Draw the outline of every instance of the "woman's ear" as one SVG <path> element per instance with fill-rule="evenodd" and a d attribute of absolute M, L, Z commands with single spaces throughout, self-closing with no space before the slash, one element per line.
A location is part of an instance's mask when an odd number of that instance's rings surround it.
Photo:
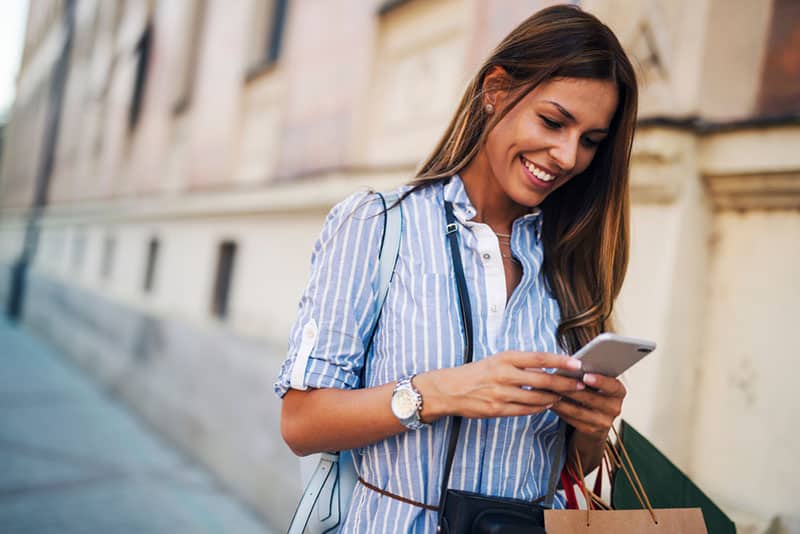
<path fill-rule="evenodd" d="M 506 70 L 502 67 L 498 65 L 493 65 L 484 77 L 482 85 L 483 105 L 491 104 L 496 110 L 501 109 L 509 92 L 510 82 L 510 78 Z"/>

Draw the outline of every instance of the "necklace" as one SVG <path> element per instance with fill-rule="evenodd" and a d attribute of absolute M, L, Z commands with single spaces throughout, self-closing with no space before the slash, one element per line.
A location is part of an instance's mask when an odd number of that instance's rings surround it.
<path fill-rule="evenodd" d="M 493 230 L 491 231 L 499 238 L 498 240 L 502 246 L 507 246 L 509 250 L 509 254 L 505 254 L 501 249 L 501 256 L 504 260 L 508 260 L 516 264 L 521 265 L 521 262 L 516 258 L 512 256 L 510 244 L 511 234 L 498 233 Z"/>
<path fill-rule="evenodd" d="M 521 262 L 516 258 L 509 254 L 503 254 L 501 251 L 501 257 L 504 259 L 510 260 L 511 262 L 522 265 L 521 264 Z"/>
<path fill-rule="evenodd" d="M 512 256 L 511 251 L 510 240 L 511 236 L 507 234 L 503 234 L 494 232 L 498 238 L 503 238 L 498 240 L 501 247 L 501 258 L 506 259 L 518 264 L 520 263 L 516 258 Z M 510 252 L 507 254 L 503 253 L 502 247 L 507 247 Z"/>

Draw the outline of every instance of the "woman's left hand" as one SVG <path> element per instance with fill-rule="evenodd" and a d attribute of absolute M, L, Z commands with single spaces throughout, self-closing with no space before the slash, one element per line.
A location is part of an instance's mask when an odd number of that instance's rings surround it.
<path fill-rule="evenodd" d="M 587 387 L 583 390 L 574 392 L 558 392 L 564 398 L 555 404 L 551 409 L 578 431 L 599 441 L 604 441 L 615 419 L 621 412 L 623 401 L 626 395 L 626 388 L 618 379 L 596 374 L 587 374 L 582 378 Z"/>

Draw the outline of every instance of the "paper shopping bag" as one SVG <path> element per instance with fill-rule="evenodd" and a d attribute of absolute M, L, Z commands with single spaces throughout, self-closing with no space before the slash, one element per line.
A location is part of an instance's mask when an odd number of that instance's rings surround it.
<path fill-rule="evenodd" d="M 617 438 L 616 444 L 610 439 L 606 441 L 603 460 L 600 467 L 599 477 L 604 467 L 611 473 L 612 469 L 616 470 L 615 478 L 625 476 L 641 508 L 636 510 L 614 510 L 600 498 L 599 491 L 591 492 L 586 483 L 579 453 L 576 448 L 572 456 L 573 460 L 565 466 L 567 477 L 562 476 L 565 491 L 569 495 L 572 489 L 572 480 L 577 485 L 583 494 L 588 510 L 545 510 L 545 529 L 548 534 L 598 533 L 675 534 L 708 534 L 702 511 L 699 507 L 654 508 L 639 477 L 637 467 L 632 460 L 623 441 L 617 433 L 616 428 L 610 427 Z"/>
<path fill-rule="evenodd" d="M 577 534 L 584 533 L 609 534 L 635 534 L 707 534 L 701 508 L 654 509 L 655 521 L 648 510 L 558 510 L 545 510 L 545 529 L 548 534 Z"/>
<path fill-rule="evenodd" d="M 708 530 L 716 534 L 736 534 L 735 524 L 700 488 L 628 422 L 623 420 L 621 426 L 621 437 L 651 501 L 653 507 L 676 508 L 701 507 Z M 637 509 L 641 507 L 630 484 L 625 476 L 617 476 L 613 481 L 611 497 L 612 507 L 616 509 Z"/>

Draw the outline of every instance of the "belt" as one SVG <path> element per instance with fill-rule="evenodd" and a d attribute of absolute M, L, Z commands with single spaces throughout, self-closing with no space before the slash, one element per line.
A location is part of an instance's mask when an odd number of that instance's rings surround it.
<path fill-rule="evenodd" d="M 439 505 L 431 505 L 415 501 L 392 493 L 384 490 L 367 482 L 360 476 L 358 476 L 358 481 L 367 488 L 380 494 L 399 501 L 408 504 L 428 510 L 435 511 L 439 510 Z"/>

